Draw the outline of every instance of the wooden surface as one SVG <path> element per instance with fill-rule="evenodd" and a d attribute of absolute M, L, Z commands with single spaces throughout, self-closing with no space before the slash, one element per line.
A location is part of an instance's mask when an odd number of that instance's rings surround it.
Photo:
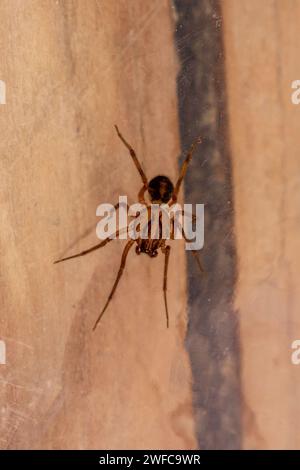
<path fill-rule="evenodd" d="M 186 342 L 192 366 L 194 398 L 194 412 L 198 441 L 201 449 L 235 449 L 241 446 L 241 433 L 240 378 L 239 317 L 236 313 L 233 302 L 236 276 L 236 256 L 234 230 L 234 214 L 233 210 L 230 147 L 229 145 L 227 115 L 222 22 L 219 2 L 215 0 L 185 1 L 177 0 L 176 4 L 178 9 L 177 41 L 181 66 L 178 82 L 181 137 L 183 147 L 187 146 L 193 135 L 201 135 L 204 141 L 195 154 L 192 171 L 187 172 L 185 188 L 185 200 L 194 204 L 201 202 L 205 204 L 205 243 L 201 254 L 207 275 L 200 278 L 193 259 L 188 257 L 188 273 L 189 325 Z"/>
<path fill-rule="evenodd" d="M 155 260 L 131 255 L 119 289 L 96 332 L 92 334 L 92 326 L 109 293 L 119 265 L 122 242 L 117 241 L 88 257 L 53 266 L 53 260 L 95 244 L 96 208 L 101 202 L 116 202 L 119 194 L 126 194 L 134 202 L 141 183 L 126 150 L 116 136 L 112 125 L 117 124 L 136 149 L 149 176 L 165 173 L 174 179 L 177 173 L 177 157 L 179 152 L 176 91 L 176 61 L 172 43 L 173 19 L 168 1 L 75 1 L 2 0 L 0 6 L 1 78 L 7 85 L 7 104 L 0 109 L 1 149 L 0 172 L 1 202 L 0 215 L 1 271 L 0 336 L 7 344 L 7 366 L 1 366 L 1 448 L 192 448 L 196 446 L 191 406 L 191 381 L 189 363 L 183 345 L 186 319 L 185 268 L 184 246 L 179 242 L 171 253 L 169 287 L 170 309 L 170 329 L 166 330 L 162 288 L 163 260 L 161 256 Z"/>
<path fill-rule="evenodd" d="M 0 229 L 0 339 L 6 341 L 7 365 L 0 365 L 0 448 L 123 448 L 196 448 L 196 438 L 206 446 L 237 446 L 240 441 L 243 448 L 300 448 L 300 371 L 291 362 L 291 342 L 300 337 L 300 276 L 299 123 L 300 107 L 291 104 L 291 82 L 300 78 L 298 46 L 300 0 L 221 0 L 222 22 L 210 7 L 218 4 L 213 0 L 196 5 L 193 27 L 176 46 L 187 49 L 191 62 L 184 62 L 178 90 L 184 89 L 191 109 L 206 109 L 181 125 L 183 148 L 200 128 L 208 133 L 205 145 L 210 159 L 199 176 L 205 180 L 201 187 L 196 170 L 189 178 L 189 202 L 203 202 L 199 192 L 204 189 L 212 208 L 218 202 L 219 217 L 209 220 L 210 236 L 205 256 L 207 265 L 216 270 L 202 286 L 202 297 L 207 293 L 206 286 L 212 286 L 215 306 L 192 310 L 194 340 L 187 343 L 191 356 L 189 360 L 184 347 L 187 304 L 184 244 L 173 243 L 169 279 L 170 329 L 166 330 L 162 289 L 163 257 L 152 260 L 131 254 L 119 289 L 95 334 L 91 329 L 108 295 L 118 268 L 124 242 L 117 241 L 88 257 L 53 266 L 52 261 L 95 244 L 96 208 L 101 202 L 117 202 L 119 193 L 134 203 L 141 183 L 127 152 L 115 135 L 113 126 L 116 122 L 138 153 L 149 177 L 162 173 L 176 179 L 179 145 L 176 88 L 177 63 L 173 35 L 176 17 L 169 1 L 81 0 L 1 0 L 0 7 L 1 80 L 6 82 L 6 104 L 0 106 Z M 228 154 L 232 157 L 232 179 L 236 246 L 214 246 L 216 234 L 226 235 L 218 225 L 227 212 L 221 205 L 230 193 Z M 223 61 L 212 46 L 210 59 L 201 48 L 208 44 L 209 21 L 215 21 L 214 40 L 219 41 L 218 27 L 222 29 L 225 52 L 225 76 L 217 74 L 212 84 L 213 67 Z M 238 273 L 234 308 L 229 311 L 235 267 L 234 247 L 237 251 Z M 218 113 L 228 103 L 229 140 L 224 142 L 226 131 Z M 227 260 L 230 285 L 224 285 L 218 256 Z M 221 316 L 218 301 L 224 293 L 229 320 Z M 193 364 L 193 379 L 189 362 L 193 352 L 199 358 Z M 200 51 L 202 59 L 193 72 L 194 59 Z M 239 429 L 240 387 L 243 422 Z M 232 348 L 225 354 L 226 341 L 231 340 Z M 190 298 L 200 302 L 197 289 Z M 192 384 L 195 394 L 192 412 Z"/>
<path fill-rule="evenodd" d="M 291 103 L 291 82 L 300 78 L 300 65 L 298 48 L 300 11 L 300 0 L 260 1 L 225 0 L 222 4 L 224 26 L 231 148 L 232 152 L 236 223 L 236 232 L 239 272 L 236 299 L 236 306 L 239 311 L 241 329 L 243 409 L 244 420 L 243 433 L 243 448 L 300 448 L 300 369 L 291 363 L 291 342 L 300 336 L 300 322 L 299 318 L 300 296 L 299 280 L 300 270 L 300 206 L 299 202 L 300 172 L 300 141 L 299 126 L 300 108 Z"/>

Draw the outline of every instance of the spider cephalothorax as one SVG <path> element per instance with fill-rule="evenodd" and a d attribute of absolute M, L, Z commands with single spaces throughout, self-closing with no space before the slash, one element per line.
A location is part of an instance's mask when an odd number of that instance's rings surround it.
<path fill-rule="evenodd" d="M 167 176 L 159 175 L 150 180 L 148 187 L 148 191 L 152 203 L 157 203 L 159 204 L 164 203 L 168 203 L 171 198 L 173 194 L 174 188 L 173 184 Z"/>
<path fill-rule="evenodd" d="M 179 191 L 196 144 L 201 142 L 199 138 L 192 145 L 184 161 L 175 188 L 168 177 L 160 175 L 153 178 L 149 182 L 142 168 L 134 150 L 121 134 L 117 126 L 115 126 L 117 133 L 119 137 L 127 148 L 142 179 L 143 185 L 138 194 L 139 203 L 144 204 L 149 212 L 152 204 L 168 204 L 170 208 L 177 202 L 177 196 Z M 152 221 L 148 222 L 145 227 L 149 235 L 146 239 L 140 236 L 135 239 L 130 239 L 127 243 L 124 249 L 117 277 L 105 305 L 95 323 L 93 329 L 95 330 L 108 306 L 113 296 L 122 275 L 126 262 L 127 256 L 134 243 L 137 243 L 136 250 L 137 254 L 145 253 L 152 258 L 157 256 L 159 248 L 165 257 L 163 285 L 164 298 L 167 323 L 167 328 L 169 325 L 169 318 L 166 291 L 167 291 L 167 278 L 169 257 L 171 248 L 166 242 L 166 238 L 163 238 L 163 232 L 161 222 L 159 218 L 158 229 L 159 236 L 156 238 L 151 238 L 151 227 Z M 70 259 L 85 255 L 102 247 L 120 235 L 120 230 L 115 233 L 96 245 L 77 254 L 54 261 L 57 263 Z M 192 250 L 201 271 L 203 270 L 198 253 L 194 250 Z M 145 197 L 146 191 L 149 194 L 151 203 L 146 202 Z M 170 238 L 174 240 L 174 222 Z M 182 227 L 182 234 L 185 240 L 188 241 Z M 115 204 L 115 209 L 119 209 L 119 204 Z M 125 228 L 128 234 L 128 227 Z"/>

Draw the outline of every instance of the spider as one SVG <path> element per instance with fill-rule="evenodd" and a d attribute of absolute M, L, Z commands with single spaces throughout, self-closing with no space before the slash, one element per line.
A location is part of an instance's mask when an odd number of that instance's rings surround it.
<path fill-rule="evenodd" d="M 153 204 L 166 204 L 170 207 L 176 204 L 179 191 L 183 180 L 186 174 L 187 168 L 192 158 L 196 145 L 201 143 L 200 137 L 192 144 L 188 152 L 181 168 L 179 176 L 175 186 L 167 176 L 159 175 L 155 177 L 148 182 L 147 178 L 137 157 L 136 153 L 120 132 L 115 124 L 116 133 L 120 139 L 127 148 L 137 169 L 142 180 L 143 185 L 138 194 L 139 203 L 149 208 Z M 144 253 L 152 258 L 157 256 L 159 248 L 164 255 L 164 267 L 163 290 L 167 328 L 169 327 L 169 315 L 167 299 L 167 287 L 168 269 L 171 246 L 166 244 L 166 240 L 162 236 L 161 218 L 159 221 L 159 237 L 155 239 L 148 238 L 144 239 L 139 237 L 136 239 L 131 239 L 127 242 L 122 254 L 119 270 L 111 291 L 106 302 L 92 329 L 95 330 L 107 308 L 116 290 L 123 273 L 125 267 L 128 254 L 135 242 L 136 244 L 136 255 Z M 114 235 L 109 236 L 96 245 L 79 253 L 56 260 L 54 264 L 86 255 L 104 246 L 115 238 L 120 234 L 121 230 L 117 230 Z M 195 250 L 191 250 L 194 256 L 201 272 L 204 272 L 200 258 Z M 186 236 L 182 227 L 181 228 L 183 237 L 186 241 L 190 241 Z M 145 201 L 145 193 L 148 193 L 150 203 Z M 169 239 L 174 239 L 174 226 Z M 151 221 L 149 221 L 148 233 L 150 233 L 151 227 Z M 119 209 L 119 203 L 114 206 L 115 210 Z M 195 220 L 195 215 L 190 216 Z M 127 225 L 126 230 L 129 230 Z"/>

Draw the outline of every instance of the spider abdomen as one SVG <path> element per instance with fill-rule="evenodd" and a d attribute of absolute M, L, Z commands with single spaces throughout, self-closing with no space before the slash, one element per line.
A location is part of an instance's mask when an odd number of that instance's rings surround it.
<path fill-rule="evenodd" d="M 174 189 L 173 183 L 171 181 L 168 177 L 161 175 L 155 177 L 149 182 L 148 191 L 152 202 L 167 203 L 171 199 Z"/>

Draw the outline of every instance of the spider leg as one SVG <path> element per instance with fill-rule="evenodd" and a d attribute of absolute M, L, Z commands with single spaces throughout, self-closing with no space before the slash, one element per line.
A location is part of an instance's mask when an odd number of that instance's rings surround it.
<path fill-rule="evenodd" d="M 118 135 L 118 136 L 127 148 L 128 149 L 136 167 L 139 173 L 144 184 L 145 189 L 146 188 L 148 187 L 148 183 L 147 178 L 144 172 L 138 159 L 134 150 L 131 146 L 124 138 L 120 132 L 116 124 L 115 126 L 114 126 Z"/>
<path fill-rule="evenodd" d="M 143 186 L 139 192 L 138 195 L 138 199 L 140 204 L 144 204 L 144 205 L 148 206 L 148 205 L 145 200 L 145 195 L 144 197 L 146 190 L 147 192 L 147 186 L 143 185 Z"/>
<path fill-rule="evenodd" d="M 119 202 L 114 205 L 114 209 L 116 211 L 121 207 L 126 207 L 127 213 L 129 209 L 129 205 L 124 202 L 121 203 Z M 113 211 L 113 210 L 111 211 L 112 213 Z"/>
<path fill-rule="evenodd" d="M 117 287 L 121 277 L 123 273 L 126 262 L 126 259 L 130 249 L 135 242 L 135 240 L 129 240 L 125 246 L 122 256 L 121 261 L 120 267 L 115 282 L 104 307 L 97 319 L 94 325 L 93 330 L 93 332 L 96 328 L 101 319 L 109 304 Z"/>
<path fill-rule="evenodd" d="M 192 157 L 195 150 L 196 144 L 200 144 L 201 142 L 201 138 L 199 137 L 191 146 L 189 150 L 181 168 L 180 174 L 176 184 L 174 190 L 171 201 L 170 200 L 171 204 L 172 204 L 177 201 L 177 197 L 183 180 L 186 174 L 187 169 Z"/>
<path fill-rule="evenodd" d="M 205 273 L 205 270 L 201 261 L 200 255 L 199 254 L 197 250 L 190 250 L 192 253 L 202 274 Z M 186 242 L 189 242 L 193 240 L 189 240 L 184 232 L 183 226 L 182 228 L 181 226 L 183 236 Z"/>
<path fill-rule="evenodd" d="M 169 246 L 164 246 L 166 247 L 162 247 L 162 251 L 165 255 L 164 274 L 163 288 L 164 296 L 165 308 L 166 316 L 167 328 L 169 328 L 169 316 L 167 298 L 167 281 L 168 271 L 169 259 L 171 247 Z"/>
<path fill-rule="evenodd" d="M 192 250 L 192 253 L 196 261 L 201 273 L 204 274 L 205 272 L 205 270 L 201 261 L 201 260 L 200 256 L 198 252 L 194 250 Z"/>
<path fill-rule="evenodd" d="M 109 238 L 112 237 L 116 237 L 122 232 L 125 230 L 128 230 L 128 227 L 118 230 L 115 234 L 101 241 L 101 242 L 96 245 L 77 254 L 62 258 L 62 259 L 57 260 L 52 264 L 55 264 L 71 259 L 83 256 L 91 252 L 103 247 L 108 243 L 114 239 L 115 238 Z"/>
<path fill-rule="evenodd" d="M 197 216 L 196 215 L 186 211 L 182 210 L 182 216 L 185 217 L 185 216 L 187 217 L 191 217 L 193 222 L 196 222 L 197 218 Z"/>

